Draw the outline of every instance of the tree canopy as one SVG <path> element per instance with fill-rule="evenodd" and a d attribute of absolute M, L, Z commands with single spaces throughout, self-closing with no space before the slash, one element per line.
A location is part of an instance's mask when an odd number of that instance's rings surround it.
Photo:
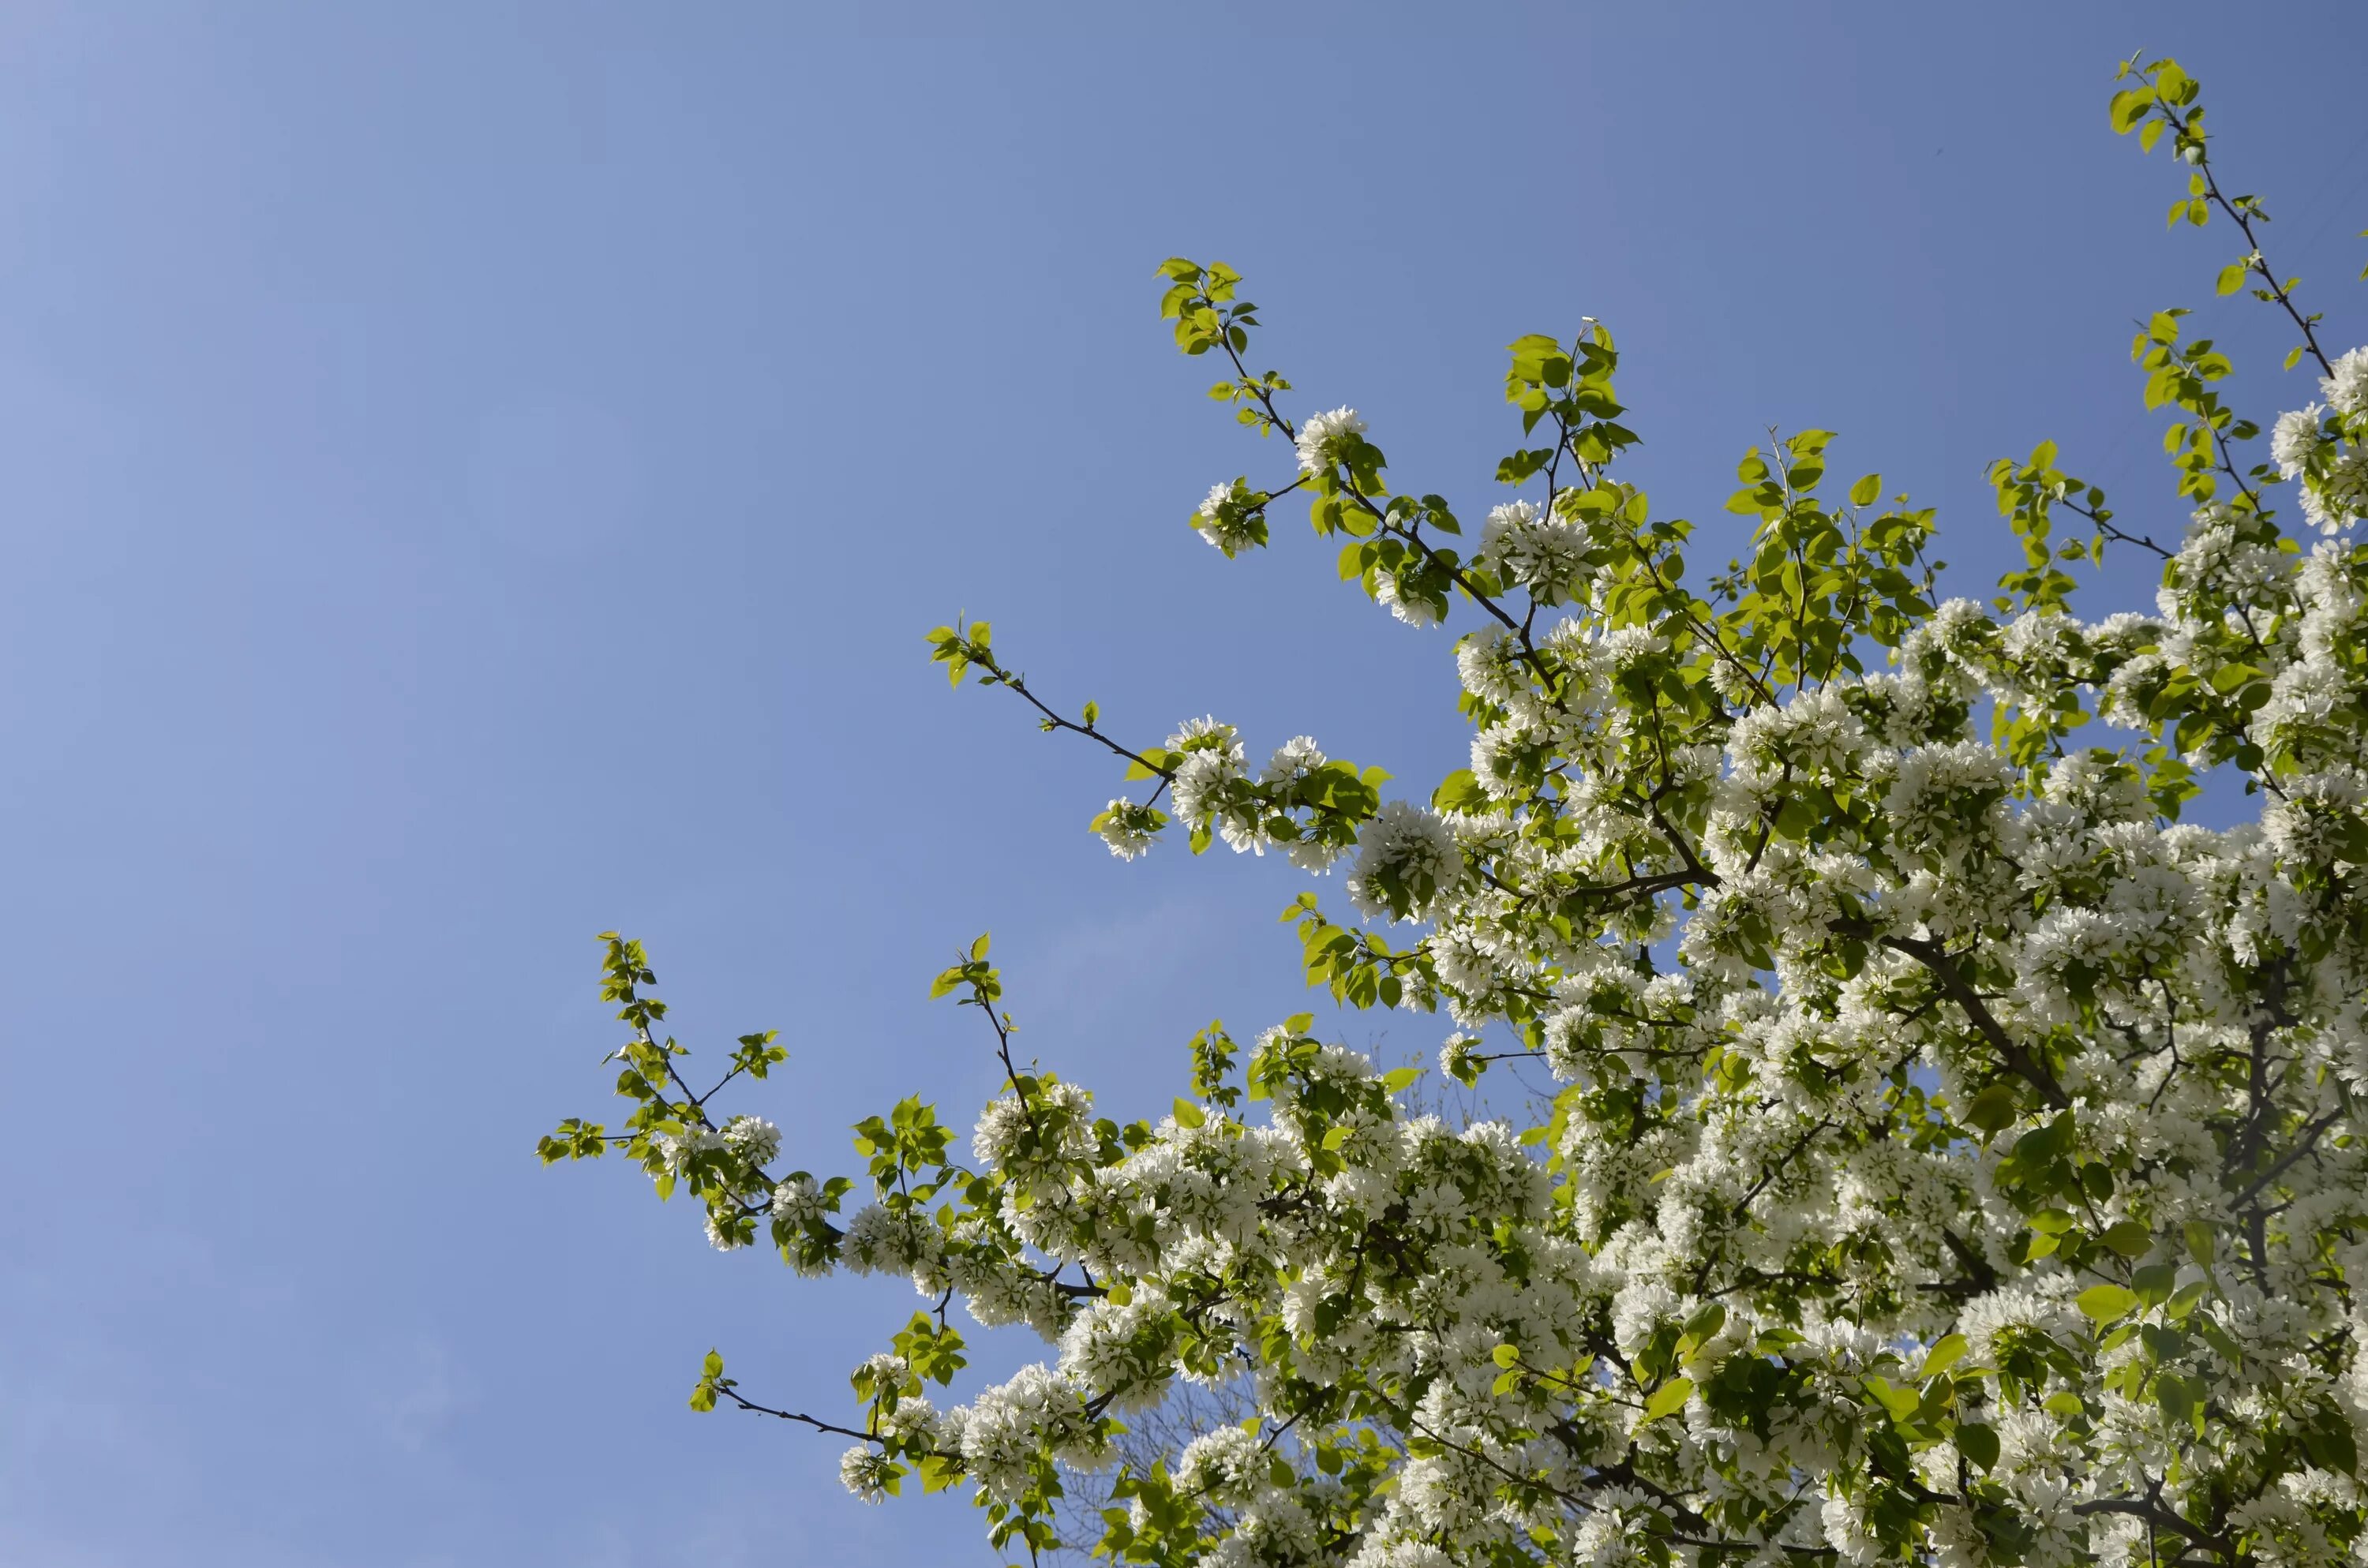
<path fill-rule="evenodd" d="M 1088 1088 L 1017 1052 L 985 937 L 932 990 L 979 1013 L 1006 1079 L 965 1138 L 918 1096 L 855 1124 L 858 1174 L 789 1169 L 773 1124 L 726 1103 L 787 1059 L 775 1033 L 743 1036 L 713 1088 L 695 1093 L 641 944 L 607 934 L 603 996 L 619 1006 L 621 1129 L 571 1119 L 541 1142 L 546 1162 L 618 1153 L 701 1208 L 717 1248 L 772 1247 L 795 1271 L 909 1275 L 924 1302 L 852 1376 L 854 1408 L 821 1416 L 760 1403 L 710 1354 L 690 1403 L 768 1414 L 850 1440 L 840 1472 L 857 1496 L 962 1488 L 1008 1557 L 1076 1546 L 1131 1563 L 1422 1568 L 1548 1563 L 2313 1564 L 2368 1551 L 2358 1459 L 2368 1412 L 2368 1159 L 2351 1092 L 2368 1082 L 2368 347 L 2339 353 L 2264 254 L 2265 207 L 2219 183 L 2195 80 L 2168 60 L 2125 64 L 2111 122 L 2181 169 L 2173 219 L 2234 234 L 2218 294 L 2250 293 L 2285 318 L 2316 397 L 2262 425 L 2223 402 L 2232 361 L 2178 309 L 2156 313 L 2133 342 L 2147 407 L 2164 409 L 2184 536 L 2129 524 L 2047 444 L 1989 472 L 2025 560 L 1985 603 L 1940 595 L 1934 516 L 1867 476 L 1828 479 L 1831 432 L 1802 429 L 1747 452 L 1729 506 L 1748 543 L 1721 566 L 1688 560 L 1712 539 L 1619 476 L 1630 429 L 1610 328 L 1515 341 L 1505 383 L 1522 437 L 1475 531 L 1442 494 L 1395 490 L 1379 437 L 1352 408 L 1293 416 L 1287 380 L 1249 367 L 1257 313 L 1224 265 L 1167 261 L 1162 315 L 1274 460 L 1209 491 L 1190 523 L 1227 557 L 1258 550 L 1300 503 L 1350 581 L 1401 623 L 1474 622 L 1454 644 L 1471 756 L 1420 796 L 1298 735 L 1258 761 L 1232 723 L 1193 719 L 1158 744 L 1121 738 L 1029 686 L 982 621 L 937 628 L 930 656 L 1122 762 L 1130 784 L 1091 824 L 1128 860 L 1179 836 L 1341 876 L 1290 907 L 1311 983 L 1348 1006 L 1448 1015 L 1436 1069 L 1383 1071 L 1299 1014 L 1242 1042 L 1214 1023 L 1190 1042 L 1188 1090 L 1157 1121 L 1099 1115 Z M 1557 1091 L 1521 1116 L 1440 1117 L 1439 1084 L 1474 1085 L 1508 1055 L 1542 1062 Z M 2073 566 L 2115 551 L 2159 558 L 2157 609 L 2083 619 Z M 968 1381 L 958 1307 L 975 1326 L 1023 1325 L 1053 1350 L 999 1386 Z M 2222 830 L 2180 821 L 2202 787 L 2242 784 L 2248 819 Z"/>

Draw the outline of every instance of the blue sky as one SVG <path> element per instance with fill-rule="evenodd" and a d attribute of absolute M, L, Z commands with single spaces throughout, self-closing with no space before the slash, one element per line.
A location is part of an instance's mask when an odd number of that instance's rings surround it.
<path fill-rule="evenodd" d="M 2271 200 L 2274 257 L 2329 314 L 2330 348 L 2367 339 L 2368 153 L 2356 106 L 2368 12 L 2299 4 L 2237 35 L 2227 7 L 1492 7 L 1468 26 L 1391 6 L 1031 11 L 832 7 L 81 6 L 36 0 L 0 16 L 0 496 L 9 550 L 0 582 L 9 1117 L 0 1265 L 0 1561 L 40 1564 L 475 1565 L 992 1561 L 960 1504 L 864 1509 L 837 1489 L 835 1444 L 682 1403 L 711 1344 L 759 1398 L 845 1411 L 844 1372 L 912 1307 L 901 1285 L 798 1281 L 761 1256 L 720 1257 L 622 1168 L 539 1169 L 531 1142 L 561 1115 L 609 1115 L 593 933 L 618 925 L 646 938 L 688 1042 L 779 1027 L 792 1062 L 756 1097 L 804 1165 L 854 1171 L 847 1124 L 919 1086 L 965 1121 L 994 1083 L 979 1022 L 923 996 L 954 944 L 991 926 L 1027 1046 L 1126 1113 L 1163 1107 L 1210 1016 L 1252 1029 L 1305 1005 L 1279 909 L 1304 883 L 1282 864 L 1167 854 L 1124 868 L 1083 830 L 1116 776 L 987 692 L 949 693 L 919 633 L 967 610 L 1046 692 L 1144 738 L 1212 710 L 1267 745 L 1301 732 L 1423 792 L 1462 756 L 1447 635 L 1402 629 L 1332 581 L 1331 551 L 1291 523 L 1267 555 L 1228 564 L 1181 522 L 1211 482 L 1285 463 L 1227 421 L 1155 318 L 1156 261 L 1179 251 L 1241 268 L 1300 409 L 1358 404 L 1404 485 L 1482 511 L 1516 429 L 1500 401 L 1503 344 L 1595 314 L 1618 331 L 1640 483 L 1722 540 L 1734 461 L 1770 424 L 1838 429 L 1836 458 L 1942 506 L 1961 591 L 1981 592 L 2008 557 L 1980 470 L 2049 436 L 2140 525 L 2179 527 L 2125 349 L 2134 316 L 2207 297 L 2232 235 L 2163 232 L 2176 176 L 2104 127 L 2111 65 L 2137 47 L 2177 52 L 2203 81 L 2229 177 Z M 2247 301 L 2214 315 L 2265 415 L 2305 395 L 2269 369 L 2284 338 Z M 1330 1028 L 1388 1054 L 1433 1051 L 1440 1020 L 1348 1017 Z"/>

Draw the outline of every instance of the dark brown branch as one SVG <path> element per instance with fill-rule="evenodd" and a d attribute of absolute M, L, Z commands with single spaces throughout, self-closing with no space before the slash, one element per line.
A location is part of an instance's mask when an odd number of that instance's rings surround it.
<path fill-rule="evenodd" d="M 2231 1544 L 2225 1539 L 2191 1523 L 2172 1510 L 2157 1503 L 2133 1499 L 2101 1499 L 2076 1505 L 2073 1511 L 2083 1517 L 2103 1514 L 2118 1514 L 2139 1518 L 2157 1528 L 2169 1531 L 2189 1542 L 2226 1553 L 2233 1551 Z"/>
<path fill-rule="evenodd" d="M 1099 730 L 1095 725 L 1068 720 L 1051 709 L 1026 687 L 1023 676 L 1002 668 L 993 658 L 977 658 L 978 650 L 969 655 L 972 663 L 983 665 L 988 671 L 993 684 L 1002 685 L 1016 692 L 1042 715 L 1043 728 L 1077 733 L 1099 744 L 1117 756 L 1142 767 L 1165 781 L 1172 782 L 1175 770 L 1158 766 Z"/>
<path fill-rule="evenodd" d="M 2246 1187 L 2232 1202 L 2232 1208 L 2243 1209 L 2297 1162 L 2311 1153 L 2319 1139 L 2342 1115 L 2342 1108 L 2337 1108 L 2305 1127 L 2297 1144 Z"/>
<path fill-rule="evenodd" d="M 1885 935 L 1878 939 L 1881 945 L 1921 962 L 2009 1069 L 2035 1087 L 2050 1106 L 2058 1109 L 2069 1108 L 2070 1100 L 2045 1065 L 2013 1040 L 1939 942 Z"/>
<path fill-rule="evenodd" d="M 848 1437 L 868 1443 L 880 1441 L 874 1434 L 828 1423 L 803 1414 L 768 1407 L 748 1400 L 734 1389 L 727 1386 L 718 1388 L 718 1392 L 734 1402 L 740 1410 L 803 1425 L 823 1433 Z M 960 1460 L 959 1454 L 943 1457 Z"/>

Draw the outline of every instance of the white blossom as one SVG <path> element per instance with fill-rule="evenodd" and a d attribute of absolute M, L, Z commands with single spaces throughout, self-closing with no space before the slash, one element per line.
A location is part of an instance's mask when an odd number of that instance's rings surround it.
<path fill-rule="evenodd" d="M 801 1227 L 820 1219 L 825 1211 L 823 1196 L 813 1177 L 805 1173 L 798 1173 L 776 1184 L 771 1199 L 771 1210 L 774 1217 L 787 1224 Z"/>
<path fill-rule="evenodd" d="M 2283 475 L 2289 480 L 2299 476 L 2320 443 L 2322 406 L 2315 403 L 2280 415 L 2271 430 L 2271 454 Z"/>
<path fill-rule="evenodd" d="M 1369 917 L 1418 917 L 1441 892 L 1452 890 L 1463 860 L 1452 832 L 1439 815 L 1402 801 L 1389 801 L 1359 831 L 1357 861 L 1347 888 L 1357 908 Z"/>
<path fill-rule="evenodd" d="M 1393 572 L 1383 571 L 1377 574 L 1374 582 L 1374 600 L 1389 610 L 1396 619 L 1419 629 L 1437 624 L 1440 618 L 1436 606 L 1427 598 L 1406 591 L 1398 575 Z"/>
<path fill-rule="evenodd" d="M 1159 824 L 1155 808 L 1122 798 L 1113 798 L 1097 821 L 1097 830 L 1114 857 L 1130 861 L 1148 853 L 1155 841 Z"/>
<path fill-rule="evenodd" d="M 2332 361 L 2328 374 L 2320 381 L 2321 394 L 2329 407 L 2341 415 L 2351 417 L 2368 412 L 2368 347 L 2360 347 L 2348 351 Z"/>
<path fill-rule="evenodd" d="M 1214 484 L 1192 515 L 1192 526 L 1204 540 L 1229 556 L 1264 542 L 1265 528 L 1255 498 L 1239 481 Z"/>
<path fill-rule="evenodd" d="M 731 1119 L 721 1131 L 723 1144 L 752 1165 L 764 1165 L 777 1156 L 780 1147 L 780 1131 L 771 1121 L 753 1116 L 739 1116 Z"/>
<path fill-rule="evenodd" d="M 860 1444 L 848 1449 L 843 1454 L 840 1465 L 840 1480 L 849 1493 L 868 1504 L 877 1504 L 883 1500 L 888 1483 L 894 1475 L 893 1461 L 869 1446 Z"/>
<path fill-rule="evenodd" d="M 1301 427 L 1294 442 L 1302 472 L 1315 473 L 1329 468 L 1336 460 L 1336 443 L 1340 437 L 1360 436 L 1368 426 L 1353 408 L 1344 407 L 1309 416 Z"/>

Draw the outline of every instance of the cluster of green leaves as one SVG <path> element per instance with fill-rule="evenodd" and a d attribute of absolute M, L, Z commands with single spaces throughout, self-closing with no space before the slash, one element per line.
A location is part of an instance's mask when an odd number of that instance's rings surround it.
<path fill-rule="evenodd" d="M 1198 357 L 1218 348 L 1235 358 L 1248 347 L 1248 329 L 1256 324 L 1256 305 L 1235 297 L 1241 276 L 1220 262 L 1204 267 L 1176 256 L 1163 263 L 1157 271 L 1172 281 L 1161 302 L 1162 317 L 1173 321 L 1176 342 L 1184 354 Z M 1287 428 L 1273 410 L 1272 393 L 1290 390 L 1290 382 L 1271 371 L 1252 377 L 1235 359 L 1236 376 L 1211 387 L 1210 397 L 1236 405 L 1239 423 L 1258 427 L 1261 435 Z"/>
<path fill-rule="evenodd" d="M 1553 419 L 1558 438 L 1553 446 L 1521 449 L 1500 460 L 1497 476 L 1501 483 L 1519 484 L 1542 472 L 1550 475 L 1565 454 L 1594 469 L 1609 464 L 1621 450 L 1639 443 L 1640 437 L 1615 421 L 1624 411 L 1611 383 L 1618 358 L 1610 332 L 1593 322 L 1570 347 L 1543 335 L 1527 335 L 1508 346 L 1512 358 L 1506 382 L 1506 400 L 1521 411 L 1524 435 L 1533 434 L 1541 420 Z"/>
<path fill-rule="evenodd" d="M 679 1185 L 704 1205 L 718 1235 L 743 1245 L 750 1243 L 777 1179 L 718 1134 L 705 1107 L 715 1095 L 742 1075 L 762 1080 L 789 1055 L 772 1029 L 738 1037 L 724 1076 L 704 1094 L 693 1095 L 676 1064 L 690 1049 L 654 1032 L 666 1015 L 666 1005 L 648 990 L 657 983 L 642 943 L 611 931 L 599 935 L 605 949 L 600 998 L 621 1005 L 617 1015 L 632 1031 L 609 1059 L 621 1062 L 614 1092 L 635 1104 L 621 1133 L 609 1133 L 603 1123 L 582 1118 L 568 1118 L 537 1142 L 542 1164 L 602 1157 L 613 1143 L 649 1175 L 659 1199 L 669 1199 Z M 814 1267 L 834 1256 L 839 1233 L 818 1214 L 803 1225 L 774 1219 L 771 1236 L 786 1261 Z M 835 1212 L 852 1183 L 835 1176 L 815 1188 L 822 1213 Z M 811 1172 L 792 1171 L 780 1180 L 813 1181 Z"/>
<path fill-rule="evenodd" d="M 939 1492 L 956 1483 L 963 1474 L 960 1454 L 932 1448 L 927 1436 L 900 1428 L 894 1418 L 900 1403 L 923 1397 L 926 1385 L 949 1386 L 967 1363 L 962 1334 L 927 1313 L 917 1312 L 891 1339 L 892 1369 L 883 1370 L 873 1361 L 858 1368 L 849 1379 L 853 1392 L 871 1411 L 869 1434 L 879 1449 L 874 1475 L 882 1491 L 896 1495 L 905 1476 L 917 1474 L 924 1494 Z"/>
<path fill-rule="evenodd" d="M 2112 515 L 2103 491 L 2056 468 L 2056 444 L 2044 440 L 2022 463 L 2001 458 L 1993 462 L 1988 472 L 2001 514 L 2023 546 L 2026 570 L 2003 575 L 1999 585 L 2007 591 L 1993 601 L 1998 609 L 2063 609 L 2078 583 L 2059 563 L 2085 560 L 2101 565 Z M 2089 542 L 2054 542 L 2054 507 L 2062 504 L 2089 518 L 2095 530 Z"/>
<path fill-rule="evenodd" d="M 1193 1093 L 1212 1106 L 1231 1110 L 1239 1105 L 1241 1090 L 1230 1081 L 1239 1052 L 1236 1045 L 1219 1018 L 1193 1037 L 1188 1046 L 1192 1065 L 1191 1079 Z"/>
<path fill-rule="evenodd" d="M 991 653 L 992 624 L 983 620 L 934 628 L 926 635 L 932 647 L 932 662 L 946 665 L 950 684 L 958 687 L 973 664 L 981 669 L 980 684 L 997 684 L 1003 673 Z"/>
<path fill-rule="evenodd" d="M 2000 513 L 2023 546 L 2026 567 L 2000 577 L 1999 610 L 2062 611 L 2077 584 L 2063 564 L 2082 561 L 2101 567 L 2109 540 L 2131 544 L 2167 557 L 2168 551 L 2149 537 L 2133 536 L 2116 525 L 2103 489 L 2061 470 L 2055 443 L 2043 440 L 2023 461 L 1999 458 L 1988 471 Z M 2230 733 L 2241 731 L 2243 709 L 2216 708 L 2206 699 L 2203 714 L 2172 742 L 2145 748 L 2142 779 L 2158 812 L 2173 822 L 2200 788 L 2181 753 L 2192 750 L 2207 726 Z M 2044 708 L 2004 714 L 1996 735 L 2019 763 L 2029 767 L 2090 717 L 2075 687 L 2065 687 Z M 2174 426 L 2169 443 L 2180 457 L 2183 486 L 2195 483 L 2191 461 L 2198 434 L 2209 437 L 2219 406 L 2204 388 L 2216 359 L 2207 344 L 2195 345 L 2203 367 L 2163 383 L 2159 367 L 2148 389 L 2149 407 L 2174 397 L 2187 396 L 2202 413 L 2198 425 Z M 2145 716 L 2176 725 L 2196 710 L 2193 677 L 2181 675 L 2157 687 Z M 2091 530 L 2089 540 L 2055 541 L 2055 509 L 2060 506 L 2087 520 Z M 2142 365 L 2165 344 L 2154 334 L 2167 330 L 2175 342 L 2177 312 L 2164 312 L 2140 336 Z M 2231 438 L 2249 438 L 2255 432 L 2248 426 L 2240 437 L 2232 426 Z"/>
<path fill-rule="evenodd" d="M 953 1139 L 953 1131 L 938 1120 L 934 1108 L 915 1096 L 898 1101 L 888 1116 L 871 1115 L 855 1124 L 855 1152 L 869 1161 L 869 1172 L 893 1213 L 920 1208 L 937 1194 L 931 1183 L 907 1188 L 906 1177 L 925 1170 L 947 1171 L 944 1156 Z"/>
<path fill-rule="evenodd" d="M 2144 396 L 2149 409 L 2171 404 L 2189 417 L 2166 432 L 2165 446 L 2179 474 L 2179 493 L 2201 504 L 2224 498 L 2224 478 L 2234 489 L 2225 496 L 2233 506 L 2258 511 L 2261 500 L 2253 486 L 2274 480 L 2275 471 L 2268 464 L 2256 464 L 2241 476 L 2236 470 L 2230 446 L 2259 437 L 2259 425 L 2237 415 L 2214 388 L 2234 373 L 2233 364 L 2210 338 L 2182 341 L 2181 320 L 2191 312 L 2181 308 L 2156 312 L 2132 340 L 2132 359 L 2148 373 Z"/>
<path fill-rule="evenodd" d="M 1323 913 L 1317 894 L 1306 891 L 1282 911 L 1281 923 L 1297 923 L 1307 984 L 1325 987 L 1337 1001 L 1362 1009 L 1377 1006 L 1395 1010 L 1405 1001 L 1409 983 L 1436 994 L 1435 975 L 1427 954 L 1417 949 L 1395 949 L 1383 934 L 1369 927 L 1340 925 Z"/>
<path fill-rule="evenodd" d="M 1728 604 L 1720 618 L 1733 653 L 1758 667 L 1755 679 L 1763 687 L 1821 684 L 1841 672 L 1862 673 L 1861 645 L 1896 649 L 1907 631 L 1931 616 L 1934 565 L 1924 559 L 1935 523 L 1931 510 L 1884 510 L 1870 521 L 1861 515 L 1881 495 L 1881 476 L 1868 473 L 1851 485 L 1847 507 L 1833 507 L 1818 496 L 1832 432 L 1812 429 L 1796 433 L 1773 449 L 1748 453 L 1737 468 L 1743 485 L 1727 502 L 1728 511 L 1759 517 L 1749 564 L 1733 563 L 1719 586 Z"/>
<path fill-rule="evenodd" d="M 2122 1186 L 2112 1165 L 2089 1153 L 2078 1131 L 2076 1112 L 2067 1109 L 2021 1135 L 1993 1173 L 1998 1192 L 2029 1219 L 2031 1228 L 2022 1239 L 2022 1260 L 2026 1265 L 2046 1256 L 2060 1256 L 2066 1266 L 2077 1269 L 2099 1264 L 2105 1252 L 2133 1260 L 2145 1258 L 2153 1244 L 2153 1228 L 2141 1219 L 2109 1221 L 2099 1208 Z M 1976 1105 L 1976 1115 L 1988 1108 Z"/>
<path fill-rule="evenodd" d="M 684 1089 L 681 1102 L 669 1096 L 680 1085 L 670 1059 L 688 1052 L 670 1037 L 660 1042 L 654 1032 L 667 1012 L 665 1002 L 641 992 L 656 982 L 642 944 L 612 931 L 599 935 L 605 949 L 600 999 L 621 1004 L 617 1017 L 630 1026 L 633 1033 L 609 1059 L 621 1062 L 615 1092 L 637 1103 L 626 1124 L 630 1132 L 614 1139 L 607 1133 L 605 1124 L 585 1119 L 569 1118 L 538 1143 L 538 1155 L 546 1165 L 558 1160 L 600 1157 L 611 1142 L 624 1142 L 628 1156 L 642 1164 L 658 1183 L 661 1197 L 670 1196 L 675 1182 L 657 1138 L 680 1133 L 698 1121 L 699 1112 Z"/>
<path fill-rule="evenodd" d="M 2166 133 L 2171 135 L 2173 156 L 2192 168 L 2184 195 L 2170 205 L 2166 223 L 2204 227 L 2215 210 L 2235 222 L 2248 248 L 2246 254 L 2219 270 L 2214 291 L 2225 296 L 2244 288 L 2248 276 L 2262 279 L 2250 290 L 2256 299 L 2280 306 L 2304 336 L 2285 356 L 2284 368 L 2293 369 L 2307 353 L 2326 363 L 2317 346 L 2315 328 L 2323 318 L 2320 312 L 2303 313 L 2292 297 L 2300 278 L 2279 278 L 2270 272 L 2257 229 L 2271 218 L 2258 195 L 2228 196 L 2220 189 L 2211 161 L 2199 82 L 2172 60 L 2135 58 L 2121 64 L 2116 78 L 2135 84 L 2114 94 L 2109 107 L 2109 119 L 2117 135 L 2136 131 L 2143 151 L 2150 153 Z M 2368 280 L 2368 267 L 2359 276 Z"/>
<path fill-rule="evenodd" d="M 1269 541 L 1269 530 L 1265 510 L 1274 494 L 1250 486 L 1246 476 L 1238 476 L 1217 495 L 1192 514 L 1190 521 L 1196 528 L 1212 525 L 1213 541 L 1230 560 L 1246 548 L 1264 548 Z"/>

